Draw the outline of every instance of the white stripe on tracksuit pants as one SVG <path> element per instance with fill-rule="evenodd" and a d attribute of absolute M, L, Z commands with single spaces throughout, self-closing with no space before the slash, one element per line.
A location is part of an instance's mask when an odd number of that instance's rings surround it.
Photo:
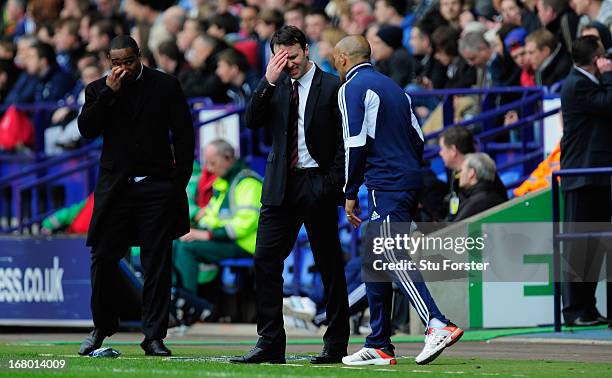
<path fill-rule="evenodd" d="M 377 227 L 372 234 L 385 238 L 393 238 L 391 227 L 391 221 L 406 223 L 411 222 L 408 210 L 401 207 L 407 202 L 403 196 L 413 196 L 408 192 L 382 192 L 378 190 L 369 192 L 369 214 L 377 213 L 382 218 L 378 221 L 370 220 L 368 227 Z M 372 333 L 366 340 L 366 347 L 382 348 L 390 344 L 391 327 L 390 316 L 390 304 L 384 303 L 389 300 L 391 282 L 366 282 L 366 287 L 368 294 L 368 300 L 370 304 Z M 427 325 L 431 318 L 436 318 L 445 323 L 449 321 L 441 313 L 429 292 L 419 271 L 393 270 L 389 280 L 395 282 L 409 298 L 423 324 Z M 394 250 L 385 248 L 382 254 L 376 258 L 388 263 L 399 263 Z"/>

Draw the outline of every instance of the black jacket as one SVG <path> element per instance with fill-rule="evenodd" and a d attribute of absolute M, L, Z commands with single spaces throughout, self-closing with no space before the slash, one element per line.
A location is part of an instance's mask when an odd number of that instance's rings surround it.
<path fill-rule="evenodd" d="M 480 181 L 472 187 L 461 190 L 462 198 L 460 202 L 457 214 L 453 217 L 452 221 L 460 221 L 504 202 L 504 199 L 500 196 L 495 188 L 493 183 L 489 183 L 484 181 Z"/>
<path fill-rule="evenodd" d="M 190 110 L 178 81 L 172 76 L 143 66 L 142 78 L 129 85 L 124 85 L 116 94 L 105 84 L 106 76 L 87 85 L 85 92 L 86 100 L 78 119 L 78 125 L 81 135 L 88 139 L 103 136 L 103 144 L 98 178 L 94 194 L 94 209 L 88 236 L 87 245 L 92 245 L 95 241 L 101 219 L 114 202 L 129 177 L 138 176 L 151 176 L 171 178 L 176 185 L 176 237 L 183 235 L 189 231 L 188 208 L 185 187 L 191 175 L 194 155 L 194 133 Z"/>
<path fill-rule="evenodd" d="M 561 153 L 560 164 L 562 169 L 612 166 L 612 129 L 610 122 L 612 115 L 612 73 L 605 73 L 601 76 L 599 85 L 592 81 L 584 74 L 573 68 L 564 83 L 561 93 L 561 107 L 563 119 L 563 135 L 561 141 Z M 610 185 L 610 178 L 604 175 L 562 178 L 562 190 L 572 190 L 588 185 Z"/>
<path fill-rule="evenodd" d="M 324 175 L 324 187 L 315 189 L 321 191 L 320 195 L 341 200 L 344 181 L 344 149 L 341 118 L 338 107 L 337 93 L 340 86 L 338 78 L 316 67 L 305 108 L 305 125 L 306 143 L 309 153 L 319 166 Z M 290 77 L 283 73 L 275 86 L 271 86 L 264 77 L 255 90 L 246 111 L 246 122 L 249 129 L 268 128 L 271 132 L 273 141 L 272 150 L 268 155 L 261 203 L 264 205 L 273 206 L 281 205 L 285 194 L 287 178 L 287 143 L 288 119 L 292 86 Z"/>
<path fill-rule="evenodd" d="M 414 80 L 418 64 L 414 57 L 410 54 L 406 48 L 402 47 L 393 52 L 387 61 L 376 62 L 374 67 L 378 71 L 388 76 L 401 87 L 404 88 Z"/>
<path fill-rule="evenodd" d="M 550 86 L 564 79 L 568 74 L 572 66 L 571 58 L 565 49 L 562 44 L 558 44 L 556 49 L 552 53 L 549 59 L 542 64 L 535 72 L 535 81 L 537 86 Z"/>

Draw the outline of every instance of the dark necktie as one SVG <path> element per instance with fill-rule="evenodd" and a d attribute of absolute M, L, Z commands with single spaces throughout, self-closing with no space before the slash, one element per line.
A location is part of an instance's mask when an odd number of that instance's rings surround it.
<path fill-rule="evenodd" d="M 299 82 L 296 80 L 293 85 L 290 102 L 288 133 L 288 157 L 289 169 L 295 168 L 298 162 L 298 129 L 299 107 L 299 91 L 298 93 Z"/>

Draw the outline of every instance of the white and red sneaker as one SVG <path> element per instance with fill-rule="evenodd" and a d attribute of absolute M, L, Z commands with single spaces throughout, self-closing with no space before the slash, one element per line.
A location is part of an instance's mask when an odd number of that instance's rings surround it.
<path fill-rule="evenodd" d="M 396 360 L 393 352 L 385 349 L 368 348 L 364 348 L 351 355 L 346 356 L 342 358 L 342 362 L 347 365 L 355 366 L 372 365 L 393 365 L 397 364 L 397 360 Z"/>
<path fill-rule="evenodd" d="M 444 328 L 438 328 L 428 327 L 425 338 L 425 345 L 422 351 L 415 359 L 416 363 L 420 365 L 428 364 L 437 358 L 442 353 L 444 349 L 451 346 L 459 340 L 463 335 L 464 331 L 453 323 L 449 322 Z"/>

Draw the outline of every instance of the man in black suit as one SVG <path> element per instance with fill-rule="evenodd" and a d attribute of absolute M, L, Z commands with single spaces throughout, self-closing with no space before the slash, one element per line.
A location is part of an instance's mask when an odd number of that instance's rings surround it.
<path fill-rule="evenodd" d="M 341 201 L 344 178 L 344 150 L 341 123 L 337 100 L 337 92 L 340 84 L 337 78 L 322 71 L 309 59 L 309 51 L 305 35 L 296 27 L 286 26 L 275 32 L 270 44 L 274 54 L 268 65 L 265 76 L 256 88 L 246 112 L 246 121 L 249 128 L 269 127 L 273 138 L 273 148 L 268 157 L 264 181 L 256 250 L 254 255 L 259 339 L 255 348 L 244 356 L 230 360 L 236 363 L 285 363 L 286 337 L 283 326 L 282 309 L 283 283 L 282 278 L 283 262 L 290 253 L 302 224 L 306 226 L 316 265 L 324 284 L 327 303 L 326 313 L 329 325 L 324 337 L 323 353 L 313 359 L 311 363 L 339 363 L 346 354 L 349 332 L 347 294 L 342 255 L 338 234 L 338 205 Z"/>
<path fill-rule="evenodd" d="M 104 338 L 115 333 L 118 327 L 117 298 L 120 294 L 116 285 L 119 280 L 118 264 L 130 245 L 140 245 L 144 274 L 143 303 L 142 317 L 145 339 L 141 345 L 147 355 L 169 356 L 171 352 L 162 344 L 167 332 L 170 301 L 172 240 L 189 232 L 188 208 L 185 188 L 191 174 L 194 154 L 194 133 L 189 107 L 178 82 L 174 77 L 141 65 L 138 44 L 131 38 L 122 34 L 111 41 L 109 56 L 112 67 L 110 74 L 89 84 L 85 90 L 86 100 L 78 120 L 81 136 L 90 139 L 103 135 L 103 143 L 98 179 L 94 194 L 94 208 L 87 241 L 87 245 L 92 247 L 91 281 L 92 285 L 91 309 L 95 328 L 81 346 L 79 354 L 85 355 L 101 346 Z"/>
<path fill-rule="evenodd" d="M 561 108 L 563 116 L 563 135 L 561 141 L 561 156 L 560 163 L 562 169 L 602 167 L 612 166 L 612 131 L 609 120 L 612 115 L 612 61 L 603 57 L 605 52 L 603 46 L 595 36 L 579 37 L 574 44 L 572 51 L 574 66 L 564 82 L 561 94 Z M 564 242 L 563 312 L 566 324 L 578 326 L 594 325 L 607 322 L 600 314 L 596 308 L 595 292 L 605 251 L 610 249 L 595 238 Z M 582 232 L 600 230 L 580 222 L 594 222 L 609 223 L 611 219 L 611 210 L 610 177 L 604 175 L 590 176 L 564 177 L 561 183 L 565 206 L 564 221 L 569 222 L 564 228 L 564 232 Z"/>

